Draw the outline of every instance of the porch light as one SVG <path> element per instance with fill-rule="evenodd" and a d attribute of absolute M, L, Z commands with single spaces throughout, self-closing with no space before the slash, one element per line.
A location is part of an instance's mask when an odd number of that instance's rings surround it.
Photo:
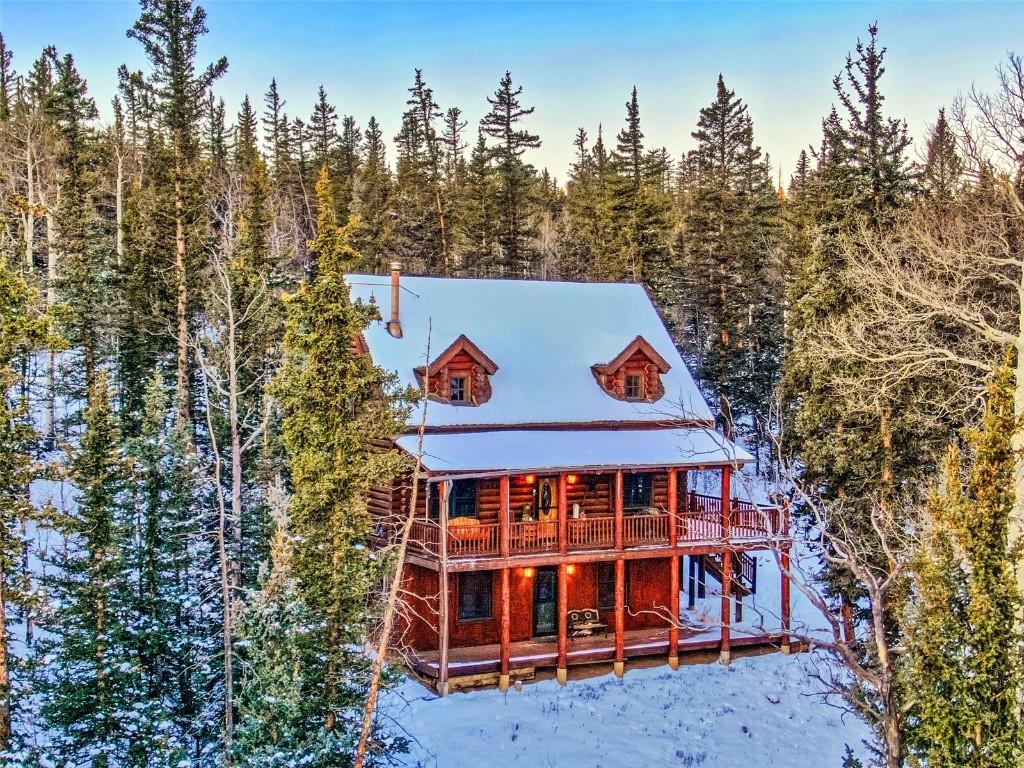
<path fill-rule="evenodd" d="M 526 478 L 526 483 L 531 485 L 536 483 L 536 476 L 532 474 L 527 474 L 525 480 Z"/>
<path fill-rule="evenodd" d="M 572 485 L 576 484 L 578 480 L 578 476 L 575 474 L 568 474 L 566 478 L 568 484 Z"/>
<path fill-rule="evenodd" d="M 574 564 L 568 564 L 566 567 L 566 571 L 568 575 L 572 575 L 576 572 L 576 568 Z"/>
<path fill-rule="evenodd" d="M 535 569 L 532 567 L 527 567 L 522 570 L 523 576 L 527 578 L 533 578 L 535 574 Z"/>

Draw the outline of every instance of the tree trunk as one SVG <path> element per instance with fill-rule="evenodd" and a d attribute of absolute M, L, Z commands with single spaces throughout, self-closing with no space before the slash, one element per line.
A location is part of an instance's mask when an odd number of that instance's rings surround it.
<path fill-rule="evenodd" d="M 190 399 L 188 365 L 187 270 L 184 212 L 185 204 L 182 180 L 182 163 L 180 146 L 175 151 L 175 253 L 176 301 L 177 331 L 177 368 L 176 375 L 177 395 L 177 416 L 179 423 L 186 424 L 190 417 Z"/>
<path fill-rule="evenodd" d="M 123 213 L 124 156 L 119 147 L 117 157 L 116 168 L 115 191 L 116 243 L 115 247 L 117 268 L 121 268 L 124 254 Z"/>
<path fill-rule="evenodd" d="M 35 216 L 34 211 L 35 199 L 33 155 L 31 145 L 31 139 L 27 137 L 25 154 L 26 174 L 26 205 L 24 237 L 26 268 L 30 275 L 34 267 L 34 248 Z"/>
<path fill-rule="evenodd" d="M 0 750 L 6 751 L 10 745 L 11 729 L 11 714 L 10 699 L 11 695 L 8 658 L 8 648 L 6 614 L 6 572 L 3 560 L 0 558 Z"/>

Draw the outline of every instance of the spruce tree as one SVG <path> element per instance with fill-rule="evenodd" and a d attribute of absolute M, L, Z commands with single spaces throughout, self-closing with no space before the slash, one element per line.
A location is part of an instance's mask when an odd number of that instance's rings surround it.
<path fill-rule="evenodd" d="M 921 182 L 925 192 L 934 200 L 942 202 L 949 201 L 957 195 L 963 182 L 964 162 L 960 155 L 954 130 L 947 119 L 945 109 L 940 109 L 936 122 L 931 128 L 927 142 L 924 163 L 921 172 Z"/>
<path fill-rule="evenodd" d="M 968 453 L 963 459 L 954 447 L 947 457 L 944 488 L 933 492 L 928 502 L 923 545 L 915 563 L 914 592 L 908 604 L 908 661 L 903 681 L 907 700 L 913 703 L 909 719 L 909 750 L 920 763 L 934 768 L 1015 766 L 1019 764 L 1021 728 L 1018 693 L 1024 680 L 1018 641 L 1017 613 L 1021 604 L 1013 573 L 1014 555 L 1008 525 L 1013 510 L 1015 458 L 1011 439 L 1020 426 L 1014 414 L 1012 369 L 1004 364 L 988 384 L 984 414 L 980 426 L 967 434 Z"/>
<path fill-rule="evenodd" d="M 302 730 L 303 745 L 294 747 L 310 765 L 343 765 L 351 757 L 352 735 L 348 730 L 351 714 L 360 710 L 367 683 L 368 661 L 357 648 L 367 629 L 367 595 L 372 592 L 373 566 L 367 545 L 370 530 L 365 495 L 371 485 L 389 482 L 403 465 L 398 456 L 373 449 L 373 441 L 399 432 L 405 415 L 398 407 L 406 393 L 397 391 L 395 380 L 354 349 L 350 341 L 379 316 L 375 307 L 351 303 L 344 273 L 361 260 L 350 244 L 357 221 L 340 227 L 333 212 L 331 179 L 323 167 L 317 187 L 319 211 L 316 236 L 309 249 L 317 254 L 319 269 L 315 279 L 288 298 L 284 362 L 272 388 L 284 412 L 283 432 L 293 493 L 290 508 L 294 549 L 293 569 L 303 607 L 311 618 L 308 642 L 316 664 L 301 670 L 307 706 L 316 713 L 317 727 Z"/>
<path fill-rule="evenodd" d="M 498 227 L 497 244 L 501 251 L 500 266 L 512 274 L 529 274 L 534 266 L 534 255 L 531 251 L 529 240 L 532 234 L 530 223 L 530 198 L 535 176 L 534 168 L 522 159 L 528 149 L 539 148 L 541 144 L 539 137 L 518 126 L 521 121 L 535 112 L 533 107 L 523 107 L 520 103 L 523 86 L 514 87 L 510 72 L 506 72 L 501 79 L 493 97 L 487 98 L 491 110 L 482 118 L 480 125 L 482 132 L 496 141 L 489 152 L 495 163 L 495 176 L 498 187 Z"/>
<path fill-rule="evenodd" d="M 353 235 L 353 244 L 364 260 L 360 267 L 375 273 L 383 273 L 387 268 L 392 246 L 392 232 L 394 227 L 392 203 L 392 180 L 386 157 L 386 150 L 380 125 L 372 116 L 367 124 L 360 167 L 354 183 L 352 213 L 359 217 L 360 225 Z"/>
<path fill-rule="evenodd" d="M 54 609 L 46 618 L 45 627 L 51 638 L 41 644 L 40 654 L 46 659 L 46 674 L 40 685 L 43 695 L 42 716 L 47 728 L 54 734 L 51 746 L 58 760 L 71 764 L 102 768 L 119 765 L 130 748 L 130 729 L 124 727 L 124 695 L 131 685 L 133 660 L 125 654 L 125 606 L 127 571 L 124 559 L 124 508 L 127 473 L 114 414 L 110 407 L 106 377 L 101 373 L 90 391 L 81 448 L 72 455 L 70 477 L 78 491 L 74 509 L 69 510 L 61 522 L 66 544 L 47 583 Z"/>

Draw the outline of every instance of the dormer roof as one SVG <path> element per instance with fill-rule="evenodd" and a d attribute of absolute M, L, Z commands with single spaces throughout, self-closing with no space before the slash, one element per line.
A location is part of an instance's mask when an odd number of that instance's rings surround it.
<path fill-rule="evenodd" d="M 436 376 L 441 370 L 455 359 L 460 353 L 464 353 L 483 368 L 487 375 L 492 375 L 497 372 L 498 366 L 475 344 L 463 333 L 451 344 L 427 366 L 421 366 L 415 369 L 417 376 L 421 378 L 428 373 L 432 377 Z"/>
<path fill-rule="evenodd" d="M 657 351 L 654 347 L 641 336 L 637 336 L 628 346 L 613 359 L 607 363 L 596 364 L 592 366 L 595 373 L 609 375 L 617 373 L 625 363 L 639 353 L 657 368 L 659 373 L 666 374 L 672 367 Z"/>

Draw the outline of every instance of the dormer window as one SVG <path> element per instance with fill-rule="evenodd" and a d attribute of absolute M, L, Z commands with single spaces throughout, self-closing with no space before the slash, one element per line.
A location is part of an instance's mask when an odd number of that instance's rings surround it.
<path fill-rule="evenodd" d="M 661 377 L 670 370 L 670 365 L 643 337 L 638 336 L 610 362 L 592 366 L 592 370 L 599 384 L 609 396 L 619 400 L 645 402 L 653 403 L 664 395 L 665 389 Z"/>
<path fill-rule="evenodd" d="M 454 403 L 460 403 L 465 402 L 469 399 L 468 384 L 468 378 L 465 376 L 454 376 L 450 378 L 450 401 Z"/>
<path fill-rule="evenodd" d="M 460 335 L 452 344 L 427 366 L 415 369 L 416 376 L 430 399 L 455 405 L 472 406 L 480 405 L 490 399 L 491 389 L 490 378 L 498 369 L 497 365 L 478 347 L 464 335 Z"/>
<path fill-rule="evenodd" d="M 638 374 L 628 374 L 625 378 L 625 398 L 628 400 L 643 400 L 644 396 L 643 377 Z"/>

